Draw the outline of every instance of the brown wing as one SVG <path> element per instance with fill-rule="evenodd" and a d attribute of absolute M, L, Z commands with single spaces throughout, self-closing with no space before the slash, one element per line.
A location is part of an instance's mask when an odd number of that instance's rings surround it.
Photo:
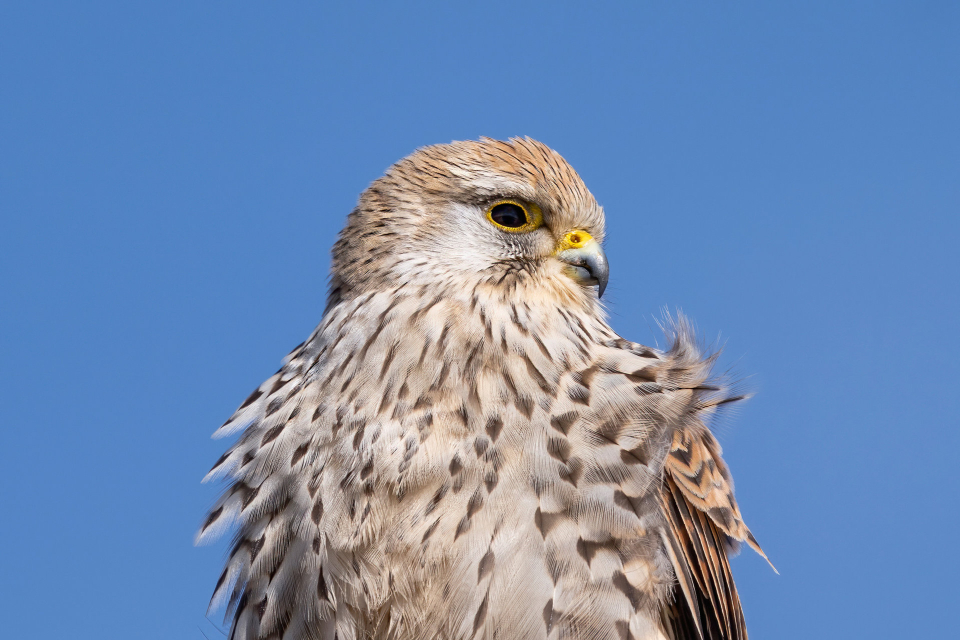
<path fill-rule="evenodd" d="M 738 540 L 746 542 L 766 559 L 758 543 L 744 523 L 733 495 L 732 481 L 720 454 L 720 447 L 706 428 L 683 428 L 676 432 L 664 466 L 664 479 L 661 491 L 662 505 L 669 524 L 665 537 L 678 580 L 673 603 L 664 608 L 662 623 L 672 640 L 746 640 L 747 635 L 742 610 L 729 565 L 728 552 Z"/>

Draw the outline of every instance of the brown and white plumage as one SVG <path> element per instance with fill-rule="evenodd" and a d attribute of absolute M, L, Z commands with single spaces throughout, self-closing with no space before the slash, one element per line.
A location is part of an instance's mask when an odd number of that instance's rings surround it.
<path fill-rule="evenodd" d="M 730 396 L 709 381 L 711 360 L 700 355 L 684 323 L 675 325 L 672 348 L 664 353 L 621 339 L 607 324 L 592 287 L 602 263 L 603 212 L 572 168 L 557 153 L 530 139 L 485 140 L 427 147 L 396 164 L 365 191 L 334 248 L 331 289 L 321 324 L 243 404 L 217 434 L 243 433 L 207 476 L 228 478 L 229 486 L 197 537 L 203 542 L 236 525 L 237 536 L 211 606 L 227 604 L 234 638 L 407 639 L 527 638 L 534 639 L 746 638 L 746 631 L 726 555 L 739 540 L 760 550 L 739 514 L 729 474 L 704 420 Z M 521 233 L 492 222 L 490 207 L 504 200 L 543 215 Z"/>

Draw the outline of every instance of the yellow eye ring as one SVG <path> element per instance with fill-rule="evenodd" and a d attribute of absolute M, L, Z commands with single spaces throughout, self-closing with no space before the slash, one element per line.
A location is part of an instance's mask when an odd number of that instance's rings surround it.
<path fill-rule="evenodd" d="M 493 203 L 486 211 L 486 217 L 493 225 L 502 230 L 511 233 L 527 233 L 540 227 L 543 223 L 543 217 L 541 209 L 535 203 L 527 203 L 512 199 L 502 199 Z"/>

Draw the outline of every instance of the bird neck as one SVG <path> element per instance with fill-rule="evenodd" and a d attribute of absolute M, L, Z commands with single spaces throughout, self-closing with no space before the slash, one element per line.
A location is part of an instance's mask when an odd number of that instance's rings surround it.
<path fill-rule="evenodd" d="M 463 406 L 462 390 L 484 385 L 484 379 L 523 378 L 535 369 L 545 380 L 558 380 L 562 373 L 589 364 L 599 344 L 616 337 L 594 305 L 552 294 L 504 296 L 503 289 L 483 283 L 471 289 L 432 291 L 425 287 L 397 287 L 341 300 L 328 309 L 321 324 L 295 357 L 307 381 L 320 380 L 327 394 L 351 397 L 353 403 L 376 403 L 379 407 L 356 407 L 367 413 L 410 404 L 428 397 L 433 403 Z"/>

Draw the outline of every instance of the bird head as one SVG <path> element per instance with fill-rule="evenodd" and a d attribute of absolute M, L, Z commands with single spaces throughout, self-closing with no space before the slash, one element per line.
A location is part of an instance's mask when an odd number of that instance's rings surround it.
<path fill-rule="evenodd" d="M 581 303 L 593 305 L 607 284 L 608 266 L 601 245 L 604 233 L 604 213 L 575 171 L 559 154 L 535 140 L 514 138 L 508 141 L 485 139 L 424 147 L 394 165 L 362 194 L 333 250 L 331 300 L 347 298 L 384 286 L 426 286 L 439 293 L 464 291 L 482 285 L 508 291 L 519 286 L 529 293 L 579 299 Z"/>

